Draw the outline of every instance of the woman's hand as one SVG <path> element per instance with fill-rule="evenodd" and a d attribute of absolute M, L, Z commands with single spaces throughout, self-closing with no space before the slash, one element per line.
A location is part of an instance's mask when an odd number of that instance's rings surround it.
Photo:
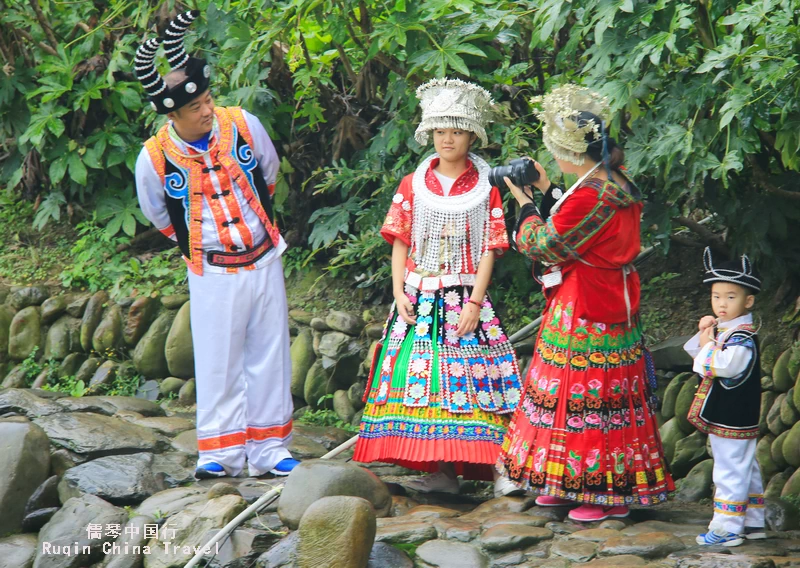
<path fill-rule="evenodd" d="M 471 302 L 463 307 L 460 315 L 456 332 L 459 337 L 466 335 L 475 331 L 479 322 L 480 310 L 479 306 Z"/>
<path fill-rule="evenodd" d="M 546 172 L 541 165 L 530 157 L 526 157 L 525 159 L 532 161 L 539 174 L 539 178 L 532 184 L 544 194 L 549 188 L 551 184 Z M 532 199 L 521 189 L 512 183 L 507 176 L 503 179 L 520 206 L 530 203 L 532 203 Z"/>
<path fill-rule="evenodd" d="M 539 178 L 532 184 L 544 194 L 547 192 L 550 187 L 551 183 L 545 170 L 542 165 L 530 157 L 524 158 L 533 162 L 536 169 L 539 174 Z"/>
<path fill-rule="evenodd" d="M 414 312 L 414 306 L 405 294 L 395 296 L 396 308 L 400 316 L 408 325 L 416 325 L 416 318 Z"/>

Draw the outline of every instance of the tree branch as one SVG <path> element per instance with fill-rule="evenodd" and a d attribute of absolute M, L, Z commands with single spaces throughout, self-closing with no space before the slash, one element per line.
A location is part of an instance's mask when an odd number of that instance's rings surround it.
<path fill-rule="evenodd" d="M 47 38 L 53 48 L 57 48 L 58 43 L 50 26 L 43 13 L 39 4 L 39 0 L 30 0 L 30 3 Z"/>
<path fill-rule="evenodd" d="M 800 200 L 800 192 L 792 191 L 783 189 L 776 186 L 770 181 L 767 173 L 762 170 L 755 160 L 750 157 L 747 159 L 751 166 L 754 180 L 768 193 L 781 197 L 794 200 Z"/>
<path fill-rule="evenodd" d="M 354 86 L 357 81 L 357 76 L 353 69 L 350 61 L 343 47 L 334 41 L 333 44 L 336 48 L 340 56 L 340 60 L 341 60 L 347 74 L 349 80 Z"/>
<path fill-rule="evenodd" d="M 17 29 L 14 31 L 32 43 L 38 45 L 42 50 L 51 55 L 58 56 L 58 52 L 54 48 L 47 44 L 43 42 L 38 42 L 32 37 L 30 33 L 21 29 Z"/>
<path fill-rule="evenodd" d="M 683 246 L 695 248 L 704 248 L 705 245 L 702 243 L 694 240 L 683 235 L 675 234 L 669 236 L 671 241 L 672 241 Z"/>
<path fill-rule="evenodd" d="M 729 249 L 721 236 L 716 234 L 705 226 L 693 220 L 686 217 L 675 217 L 672 222 L 681 224 L 696 234 L 712 248 L 725 254 L 729 254 Z"/>
<path fill-rule="evenodd" d="M 122 252 L 141 242 L 153 237 L 161 233 L 155 227 L 151 227 L 151 228 L 140 234 L 134 236 L 129 242 L 120 244 L 116 248 L 116 252 Z"/>

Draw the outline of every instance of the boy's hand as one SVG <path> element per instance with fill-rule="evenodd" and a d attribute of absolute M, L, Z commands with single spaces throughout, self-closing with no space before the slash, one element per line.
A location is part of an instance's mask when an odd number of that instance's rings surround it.
<path fill-rule="evenodd" d="M 711 327 L 707 327 L 700 332 L 699 343 L 701 347 L 703 347 L 714 339 L 714 326 L 709 326 Z"/>
<path fill-rule="evenodd" d="M 709 316 L 705 316 L 699 321 L 698 328 L 701 332 L 709 328 L 713 328 L 717 324 L 717 320 L 713 316 L 707 315 Z"/>

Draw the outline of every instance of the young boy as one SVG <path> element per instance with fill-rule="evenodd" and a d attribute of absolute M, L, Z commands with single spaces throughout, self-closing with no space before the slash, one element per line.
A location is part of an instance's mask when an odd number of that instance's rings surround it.
<path fill-rule="evenodd" d="M 700 375 L 701 380 L 688 415 L 689 421 L 701 431 L 709 435 L 714 459 L 713 478 L 715 486 L 714 515 L 707 532 L 698 536 L 696 542 L 701 545 L 739 546 L 745 539 L 765 539 L 766 535 L 762 478 L 756 458 L 756 449 L 760 408 L 760 368 L 758 340 L 750 312 L 761 284 L 747 256 L 743 255 L 740 260 L 713 265 L 710 248 L 704 250 L 705 283 L 711 285 L 711 303 L 716 318 L 707 315 L 699 321 L 699 332 L 683 347 L 694 359 L 693 370 Z"/>

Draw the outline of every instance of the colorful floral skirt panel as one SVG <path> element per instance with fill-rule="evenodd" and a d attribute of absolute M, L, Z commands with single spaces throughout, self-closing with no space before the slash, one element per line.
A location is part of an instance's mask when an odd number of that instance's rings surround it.
<path fill-rule="evenodd" d="M 641 330 L 637 319 L 630 327 L 626 324 L 606 324 L 573 317 L 575 304 L 555 298 L 545 313 L 533 360 L 528 372 L 522 400 L 509 426 L 497 465 L 499 470 L 517 484 L 535 494 L 552 496 L 584 503 L 611 505 L 652 504 L 664 501 L 674 485 L 665 461 L 654 412 L 649 397 Z"/>
<path fill-rule="evenodd" d="M 407 325 L 392 308 L 384 330 L 382 350 L 376 356 L 375 370 L 371 379 L 354 457 L 359 462 L 384 461 L 423 471 L 437 471 L 437 462 L 454 463 L 458 474 L 475 479 L 491 479 L 491 467 L 496 461 L 509 419 L 521 397 L 521 376 L 515 354 L 487 295 L 482 304 L 478 328 L 474 332 L 458 338 L 456 331 L 459 317 L 470 296 L 471 287 L 452 287 L 433 292 L 418 292 L 408 295 L 415 307 L 416 325 Z"/>

